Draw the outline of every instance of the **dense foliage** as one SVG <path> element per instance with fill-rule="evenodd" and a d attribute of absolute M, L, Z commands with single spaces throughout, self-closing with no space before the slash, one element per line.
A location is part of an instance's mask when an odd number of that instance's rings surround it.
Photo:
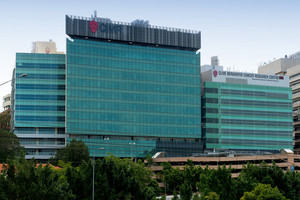
<path fill-rule="evenodd" d="M 87 147 L 81 140 L 77 140 L 73 139 L 70 143 L 67 144 L 67 146 L 58 150 L 54 159 L 54 160 L 50 163 L 57 164 L 59 160 L 60 160 L 66 163 L 67 162 L 71 162 L 72 164 L 72 166 L 78 166 L 84 161 L 88 162 L 90 158 L 89 151 Z"/>
<path fill-rule="evenodd" d="M 24 151 L 24 148 L 21 147 L 18 139 L 16 135 L 13 133 L 9 131 L 10 127 L 10 120 L 11 116 L 10 114 L 10 110 L 7 110 L 0 113 L 0 162 L 4 162 L 8 159 L 12 159 L 17 156 L 20 156 L 22 151 Z"/>
<path fill-rule="evenodd" d="M 24 151 L 24 148 L 20 146 L 19 140 L 15 134 L 5 129 L 0 129 L 0 163 L 4 162 L 8 159 L 12 159 L 18 156 L 20 156 L 22 151 Z"/>
<path fill-rule="evenodd" d="M 148 166 L 146 167 L 142 161 L 136 163 L 128 159 L 123 159 L 112 156 L 106 157 L 93 163 L 89 157 L 88 149 L 83 142 L 74 140 L 65 148 L 59 151 L 56 156 L 56 164 L 61 168 L 57 169 L 50 165 L 43 166 L 37 163 L 33 160 L 28 161 L 24 159 L 24 155 L 15 157 L 19 154 L 19 144 L 16 137 L 6 130 L 0 129 L 0 154 L 1 162 L 6 163 L 0 173 L 0 200 L 16 199 L 18 200 L 25 199 L 56 199 L 54 200 L 66 199 L 83 200 L 92 198 L 93 176 L 93 166 L 95 177 L 95 199 L 118 200 L 116 199 L 150 200 L 154 199 L 162 193 L 156 180 L 152 179 L 152 174 L 150 170 L 151 157 L 147 156 Z M 176 200 L 179 193 L 181 200 L 246 200 L 259 199 L 263 200 L 274 199 L 281 199 L 300 200 L 300 174 L 296 172 L 289 172 L 284 173 L 282 169 L 275 165 L 268 165 L 264 162 L 259 165 L 248 164 L 244 166 L 238 178 L 234 180 L 231 175 L 232 169 L 224 166 L 220 166 L 216 169 L 203 168 L 200 166 L 195 166 L 189 161 L 182 171 L 178 168 L 173 168 L 170 163 L 163 163 L 163 171 L 156 177 L 161 180 L 164 186 L 164 191 L 169 194 L 173 194 Z"/>
<path fill-rule="evenodd" d="M 259 199 L 266 200 L 286 200 L 286 199 L 280 192 L 277 187 L 273 188 L 269 185 L 265 184 L 260 184 L 259 182 L 258 186 L 254 187 L 256 188 L 250 192 L 245 192 L 244 196 L 240 199 L 243 200 L 261 200 Z"/>
<path fill-rule="evenodd" d="M 167 193 L 171 194 L 180 192 L 182 199 L 191 199 L 191 190 L 195 194 L 200 193 L 200 198 L 198 195 L 194 195 L 192 199 L 202 199 L 239 200 L 244 196 L 244 199 L 251 199 L 250 196 L 256 194 L 260 195 L 259 192 L 263 194 L 267 191 L 273 191 L 278 190 L 279 196 L 282 195 L 281 199 L 300 200 L 300 173 L 287 171 L 285 174 L 282 169 L 274 164 L 268 166 L 265 162 L 258 165 L 254 165 L 249 163 L 243 167 L 242 171 L 237 179 L 232 178 L 231 173 L 232 169 L 224 166 L 220 166 L 216 169 L 211 169 L 207 168 L 203 169 L 199 166 L 193 166 L 190 161 L 183 170 L 179 170 L 179 168 L 172 168 L 170 163 L 164 163 L 162 173 L 158 176 L 165 185 Z M 271 199 L 266 195 L 262 195 L 261 199 Z M 267 184 L 262 186 L 261 184 Z"/>
<path fill-rule="evenodd" d="M 48 165 L 42 167 L 42 165 L 38 165 L 32 161 L 27 161 L 22 158 L 19 160 L 9 161 L 5 166 L 0 175 L 0 200 L 13 199 L 32 200 L 47 199 L 52 200 L 63 199 L 74 199 L 74 196 L 66 180 L 62 179 L 59 174 Z"/>
<path fill-rule="evenodd" d="M 11 118 L 10 109 L 6 110 L 0 113 L 0 129 L 2 129 L 9 130 L 10 128 L 10 122 Z"/>
<path fill-rule="evenodd" d="M 44 167 L 36 164 L 33 160 L 27 161 L 24 159 L 18 159 L 7 163 L 5 168 L 0 175 L 0 199 L 53 199 L 57 200 L 64 199 L 92 199 L 92 172 L 93 166 L 92 161 L 84 162 L 77 167 L 73 167 L 70 163 L 58 162 L 62 169 L 54 169 L 49 165 Z M 109 200 L 122 199 L 147 199 L 151 200 L 160 194 L 160 189 L 157 182 L 151 178 L 150 170 L 144 166 L 142 162 L 135 163 L 127 159 L 122 159 L 111 156 L 100 160 L 96 160 L 95 165 L 95 199 L 105 199 Z M 131 163 L 129 168 L 129 161 Z"/>

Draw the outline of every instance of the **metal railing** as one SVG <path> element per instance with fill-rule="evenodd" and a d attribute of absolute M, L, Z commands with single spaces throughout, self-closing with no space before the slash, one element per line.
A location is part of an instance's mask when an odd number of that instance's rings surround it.
<path fill-rule="evenodd" d="M 187 33 L 196 34 L 200 33 L 200 31 L 185 29 L 176 28 L 166 27 L 161 26 L 147 25 L 146 28 L 150 28 L 157 29 L 165 30 L 175 32 L 180 32 Z M 104 19 L 99 18 L 83 17 L 71 15 L 66 15 L 72 19 L 76 19 L 89 21 L 94 20 L 98 22 L 104 21 L 102 22 L 107 23 L 108 18 L 102 18 Z M 130 23 L 128 22 L 123 22 L 110 20 L 110 23 L 119 25 L 132 26 L 138 26 L 140 25 Z M 145 26 L 140 26 L 143 27 Z"/>

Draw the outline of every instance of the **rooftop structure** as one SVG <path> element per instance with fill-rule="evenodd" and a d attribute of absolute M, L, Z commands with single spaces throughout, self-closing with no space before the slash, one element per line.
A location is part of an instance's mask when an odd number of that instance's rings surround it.
<path fill-rule="evenodd" d="M 93 38 L 123 42 L 134 44 L 145 45 L 150 45 L 164 47 L 170 47 L 178 49 L 183 49 L 187 50 L 196 51 L 201 48 L 201 35 L 200 31 L 196 31 L 184 29 L 155 26 L 147 24 L 146 27 L 144 23 L 131 23 L 115 21 L 105 18 L 100 18 L 96 17 L 90 18 L 67 15 L 66 18 L 66 34 L 73 38 L 80 37 Z"/>
<path fill-rule="evenodd" d="M 297 65 L 300 65 L 300 57 L 293 55 L 289 56 L 291 57 L 286 56 L 283 58 L 278 59 L 268 63 L 261 66 L 259 66 L 258 71 L 259 74 L 267 74 L 274 75 L 279 74 L 283 75 L 288 71 L 286 70 Z"/>
<path fill-rule="evenodd" d="M 31 53 L 35 53 L 52 54 L 64 54 L 64 52 L 58 52 L 56 47 L 56 43 L 54 41 L 50 40 L 48 42 L 42 41 L 33 42 L 32 45 L 32 49 Z"/>

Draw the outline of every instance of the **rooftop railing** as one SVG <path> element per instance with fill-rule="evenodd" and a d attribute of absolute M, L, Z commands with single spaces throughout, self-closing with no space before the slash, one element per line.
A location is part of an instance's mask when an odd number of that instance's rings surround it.
<path fill-rule="evenodd" d="M 187 33 L 196 34 L 200 33 L 200 31 L 184 29 L 176 28 L 167 27 L 159 26 L 150 25 L 144 26 L 139 25 L 130 23 L 128 22 L 123 22 L 110 20 L 109 22 L 113 24 L 121 25 L 132 26 L 145 27 L 149 28 L 165 30 L 175 32 L 180 32 Z M 94 20 L 98 22 L 106 22 L 110 19 L 104 18 L 99 18 L 83 17 L 71 15 L 66 15 L 72 19 L 76 19 L 90 21 Z"/>

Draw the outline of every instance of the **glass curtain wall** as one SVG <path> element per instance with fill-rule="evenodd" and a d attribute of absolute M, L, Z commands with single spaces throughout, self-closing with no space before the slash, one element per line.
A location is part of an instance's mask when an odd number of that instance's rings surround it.
<path fill-rule="evenodd" d="M 67 40 L 67 131 L 71 138 L 80 138 L 87 144 L 92 155 L 102 157 L 110 153 L 116 156 L 125 157 L 143 157 L 147 154 L 162 151 L 166 152 L 170 156 L 185 156 L 202 151 L 201 134 L 200 55 L 193 51 L 179 50 L 156 47 L 151 47 L 90 40 L 74 39 L 73 41 Z"/>
<path fill-rule="evenodd" d="M 26 158 L 47 159 L 53 156 L 58 148 L 64 147 L 66 135 L 65 134 L 65 54 L 46 54 L 24 53 L 16 53 L 16 67 L 14 72 L 13 101 L 13 122 L 14 132 L 19 138 L 21 145 L 25 146 L 26 150 Z M 23 73 L 28 75 L 24 77 L 21 77 Z"/>
<path fill-rule="evenodd" d="M 293 131 L 292 108 L 292 97 L 291 88 L 260 86 L 236 84 L 209 82 L 204 82 L 203 111 L 204 133 L 206 137 L 206 148 L 212 150 L 232 150 L 238 152 L 249 152 L 278 151 L 281 149 L 293 149 Z"/>

